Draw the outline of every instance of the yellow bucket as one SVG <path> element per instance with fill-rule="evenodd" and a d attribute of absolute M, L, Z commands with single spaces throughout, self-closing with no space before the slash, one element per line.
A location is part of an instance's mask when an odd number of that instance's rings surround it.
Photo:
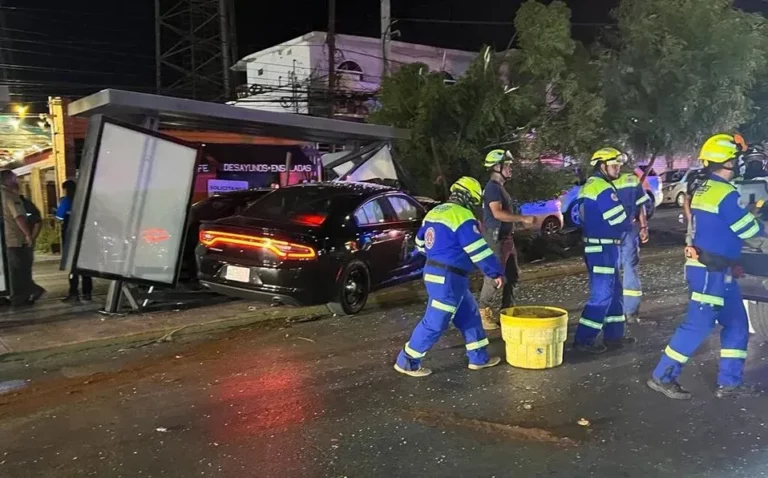
<path fill-rule="evenodd" d="M 502 337 L 506 344 L 506 357 L 509 364 L 515 367 L 530 369 L 543 369 L 552 368 L 562 364 L 564 344 L 567 337 L 568 312 L 560 308 L 539 306 L 519 306 L 501 310 L 501 325 Z"/>

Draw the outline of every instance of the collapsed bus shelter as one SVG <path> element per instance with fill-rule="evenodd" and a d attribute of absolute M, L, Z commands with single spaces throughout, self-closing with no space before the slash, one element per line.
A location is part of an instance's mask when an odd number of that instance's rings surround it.
<path fill-rule="evenodd" d="M 213 131 L 339 145 L 348 149 L 353 166 L 340 168 L 348 154 L 335 154 L 331 161 L 317 163 L 318 170 L 330 166 L 338 177 L 341 170 L 349 177 L 358 169 L 359 158 L 376 156 L 390 141 L 409 138 L 409 131 L 385 126 L 243 108 L 228 105 L 117 90 L 104 90 L 69 104 L 69 116 L 89 118 L 88 131 L 81 161 L 80 187 L 73 208 L 66 240 L 67 247 L 62 251 L 62 268 L 112 280 L 105 307 L 105 312 L 114 313 L 120 311 L 125 298 L 133 310 L 139 310 L 150 299 L 138 297 L 134 285 L 145 284 L 151 292 L 157 287 L 172 289 L 176 286 L 192 191 L 199 161 L 199 148 L 156 132 L 160 130 Z M 110 234 L 105 234 L 103 223 L 123 214 L 126 222 L 112 226 Z M 150 273 L 138 266 L 140 262 L 164 264 L 163 270 Z M 155 214 L 157 207 L 184 209 L 182 214 Z M 115 197 L 123 197 L 123 209 L 104 205 Z M 104 242 L 88 242 L 89 237 L 102 239 L 111 236 L 109 251 L 104 248 Z M 147 227 L 146 211 L 155 216 L 152 227 Z M 285 169 L 292 171 L 288 154 Z M 382 169 L 397 170 L 394 161 L 391 167 Z M 137 166 L 133 169 L 125 165 L 132 162 Z M 82 250 L 84 241 L 91 250 Z"/>

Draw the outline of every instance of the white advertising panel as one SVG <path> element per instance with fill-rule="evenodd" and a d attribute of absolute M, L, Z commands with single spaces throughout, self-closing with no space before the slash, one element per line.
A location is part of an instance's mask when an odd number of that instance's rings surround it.
<path fill-rule="evenodd" d="M 75 269 L 101 277 L 170 285 L 175 285 L 196 169 L 198 152 L 196 148 L 142 129 L 122 126 L 105 120 L 95 154 L 89 190 L 84 206 L 83 219 L 74 262 Z"/>

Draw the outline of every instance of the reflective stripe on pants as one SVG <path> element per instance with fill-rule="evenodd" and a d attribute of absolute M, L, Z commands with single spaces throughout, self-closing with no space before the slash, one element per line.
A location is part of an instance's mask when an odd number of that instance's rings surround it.
<path fill-rule="evenodd" d="M 602 245 L 602 252 L 585 254 L 585 261 L 589 272 L 590 288 L 590 295 L 582 313 L 576 332 L 575 341 L 576 345 L 593 343 L 602 330 L 606 339 L 617 339 L 622 337 L 624 333 L 624 319 L 622 287 L 618 266 L 619 254 L 619 245 Z M 612 273 L 606 273 L 609 269 Z"/>

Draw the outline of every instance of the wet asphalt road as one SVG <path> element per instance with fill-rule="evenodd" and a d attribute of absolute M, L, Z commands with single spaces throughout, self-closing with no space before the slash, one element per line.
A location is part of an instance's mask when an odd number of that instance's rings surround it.
<path fill-rule="evenodd" d="M 616 477 L 758 477 L 767 475 L 768 404 L 764 398 L 727 402 L 713 398 L 718 342 L 714 336 L 689 365 L 682 381 L 696 396 L 691 402 L 674 402 L 645 388 L 644 381 L 681 317 L 686 298 L 681 261 L 642 266 L 645 288 L 644 323 L 630 330 L 640 343 L 632 349 L 584 362 L 566 351 L 566 364 L 550 371 L 524 371 L 504 365 L 481 372 L 467 371 L 460 335 L 452 328 L 428 356 L 427 363 L 436 373 L 422 380 L 396 375 L 391 363 L 423 311 L 418 307 L 377 310 L 352 318 L 338 317 L 303 323 L 280 323 L 237 332 L 220 339 L 168 344 L 127 351 L 113 350 L 31 364 L 1 364 L 3 379 L 30 378 L 30 386 L 19 392 L 0 396 L 0 477 L 162 477 L 218 476 L 223 477 Z M 577 315 L 586 293 L 586 276 L 525 283 L 520 292 L 521 302 L 560 305 Z M 767 386 L 766 348 L 752 340 L 747 376 L 754 382 Z M 495 332 L 490 350 L 503 355 L 503 344 Z"/>

